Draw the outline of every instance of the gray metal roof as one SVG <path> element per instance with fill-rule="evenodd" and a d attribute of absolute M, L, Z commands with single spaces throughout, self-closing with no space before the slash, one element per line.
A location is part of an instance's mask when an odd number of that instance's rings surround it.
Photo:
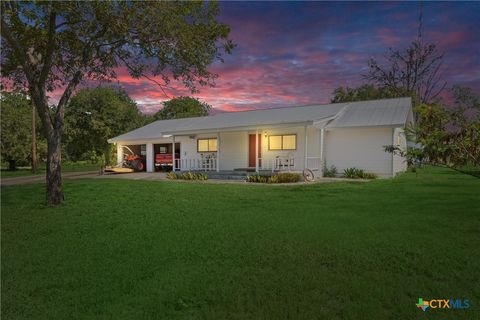
<path fill-rule="evenodd" d="M 161 138 L 166 135 L 193 133 L 197 132 L 231 130 L 237 129 L 256 128 L 263 129 L 267 126 L 275 126 L 291 124 L 308 124 L 325 119 L 334 119 L 326 124 L 326 128 L 334 128 L 376 126 L 401 126 L 406 123 L 408 114 L 411 108 L 411 98 L 406 98 L 389 99 L 319 105 L 280 108 L 238 112 L 223 113 L 211 116 L 157 121 L 145 126 L 110 139 L 109 142 L 155 139 Z"/>
<path fill-rule="evenodd" d="M 406 123 L 408 115 L 412 107 L 410 98 L 399 98 L 395 99 L 375 100 L 349 104 L 339 113 L 337 117 L 326 126 L 328 128 L 364 127 L 375 126 L 388 126 L 403 125 Z"/>

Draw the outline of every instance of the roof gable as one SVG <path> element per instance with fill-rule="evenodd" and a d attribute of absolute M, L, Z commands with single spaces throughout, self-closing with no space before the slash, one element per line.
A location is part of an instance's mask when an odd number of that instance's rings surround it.
<path fill-rule="evenodd" d="M 411 98 L 399 98 L 397 99 L 375 100 L 365 102 L 361 104 L 353 103 L 345 107 L 345 108 L 332 122 L 327 125 L 327 128 L 365 127 L 376 126 L 390 126 L 403 125 L 406 123 L 409 112 L 411 109 Z"/>

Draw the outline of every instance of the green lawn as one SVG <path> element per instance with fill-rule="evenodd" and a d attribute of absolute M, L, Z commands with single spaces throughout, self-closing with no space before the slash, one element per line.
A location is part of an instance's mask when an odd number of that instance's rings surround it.
<path fill-rule="evenodd" d="M 393 179 L 361 183 L 338 183 L 297 186 L 229 185 L 196 183 L 113 180 L 68 181 L 65 185 L 66 204 L 56 208 L 44 207 L 43 185 L 28 185 L 2 188 L 2 249 L 1 271 L 2 319 L 353 319 L 478 319 L 480 312 L 480 179 L 449 170 L 428 168 Z M 473 307 L 465 310 L 428 309 L 425 313 L 415 306 L 418 298 L 431 299 L 467 298 Z"/>
<path fill-rule="evenodd" d="M 70 162 L 62 163 L 62 172 L 71 172 L 92 171 L 99 171 L 101 166 L 100 162 L 96 164 L 86 161 L 80 161 L 76 162 Z M 1 178 L 7 178 L 24 176 L 41 175 L 45 175 L 46 169 L 46 165 L 43 163 L 39 165 L 36 175 L 31 172 L 31 167 L 20 167 L 15 171 L 10 171 L 5 168 L 1 168 Z"/>

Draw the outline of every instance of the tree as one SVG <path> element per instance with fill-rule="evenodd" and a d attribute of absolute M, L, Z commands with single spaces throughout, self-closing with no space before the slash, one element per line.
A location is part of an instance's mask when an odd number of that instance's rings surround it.
<path fill-rule="evenodd" d="M 476 114 L 476 113 L 480 112 L 480 97 L 474 93 L 472 89 L 468 87 L 464 86 L 454 85 L 451 90 L 454 99 L 454 103 L 455 109 L 463 111 L 462 113 L 472 113 Z"/>
<path fill-rule="evenodd" d="M 401 97 L 409 94 L 393 91 L 389 89 L 384 87 L 377 87 L 371 84 L 365 84 L 355 88 L 345 87 L 339 87 L 334 90 L 333 95 L 334 95 L 330 102 L 335 103 L 348 102 L 357 101 L 361 101 L 392 98 Z"/>
<path fill-rule="evenodd" d="M 418 144 L 422 148 L 418 149 L 401 150 L 395 146 L 385 146 L 386 151 L 406 156 L 409 163 L 412 163 L 415 158 L 419 158 L 424 162 L 432 164 L 440 164 L 455 168 L 467 165 L 473 165 L 475 166 L 480 164 L 480 97 L 474 94 L 470 88 L 460 87 L 457 86 L 452 89 L 454 95 L 455 103 L 451 106 L 445 106 L 439 103 L 418 105 L 415 109 L 418 116 L 417 123 L 407 128 L 407 135 L 410 140 Z"/>
<path fill-rule="evenodd" d="M 439 52 L 436 45 L 432 43 L 424 42 L 422 37 L 423 17 L 423 3 L 420 4 L 418 31 L 416 39 L 411 43 L 409 47 L 403 50 L 389 48 L 385 54 L 384 65 L 372 57 L 368 62 L 369 72 L 363 76 L 364 78 L 376 84 L 381 88 L 385 88 L 397 95 L 404 94 L 417 97 L 420 103 L 432 103 L 446 87 L 446 82 L 442 80 L 440 72 L 442 66 L 444 53 Z"/>
<path fill-rule="evenodd" d="M 66 107 L 65 112 L 65 149 L 69 159 L 76 160 L 84 159 L 87 153 L 92 152 L 97 156 L 104 156 L 106 165 L 111 164 L 111 156 L 112 146 L 106 140 L 110 138 L 131 130 L 135 129 L 144 125 L 146 117 L 140 113 L 135 102 L 131 99 L 125 91 L 108 87 L 100 87 L 92 89 L 82 89 L 74 96 Z"/>
<path fill-rule="evenodd" d="M 17 165 L 27 165 L 32 158 L 31 148 L 32 136 L 32 121 L 31 102 L 26 95 L 20 93 L 10 92 L 2 92 L 1 97 L 1 153 L 2 159 L 9 163 L 9 170 L 16 170 Z M 39 138 L 39 148 L 45 147 L 43 141 Z"/>
<path fill-rule="evenodd" d="M 84 80 L 110 80 L 116 77 L 116 68 L 123 66 L 134 78 L 145 77 L 155 82 L 162 88 L 172 79 L 178 80 L 192 91 L 196 91 L 198 85 L 213 85 L 217 75 L 208 71 L 207 67 L 216 60 L 222 60 L 223 54 L 230 53 L 235 45 L 228 39 L 229 27 L 215 20 L 219 13 L 218 3 L 153 1 L 126 2 L 120 1 L 25 2 L 3 1 L 1 5 L 2 77 L 13 81 L 15 87 L 27 89 L 34 102 L 41 120 L 48 145 L 47 172 L 47 203 L 57 204 L 63 201 L 61 173 L 61 140 L 64 129 L 65 108 L 78 85 Z M 54 107 L 50 108 L 47 93 L 62 87 L 63 93 Z"/>
<path fill-rule="evenodd" d="M 203 116 L 207 116 L 212 107 L 208 104 L 197 99 L 190 97 L 178 97 L 165 102 L 163 102 L 164 107 L 155 114 L 154 117 L 157 120 L 175 119 L 182 118 Z"/>

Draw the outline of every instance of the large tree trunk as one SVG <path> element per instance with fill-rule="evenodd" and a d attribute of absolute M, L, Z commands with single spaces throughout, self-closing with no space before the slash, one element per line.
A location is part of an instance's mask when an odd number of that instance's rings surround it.
<path fill-rule="evenodd" d="M 47 191 L 47 200 L 48 204 L 55 205 L 59 204 L 63 201 L 64 197 L 62 191 L 61 163 L 61 135 L 53 133 L 48 139 L 48 146 L 47 169 L 46 175 Z"/>
<path fill-rule="evenodd" d="M 31 168 L 33 173 L 36 173 L 37 166 L 36 155 L 36 110 L 35 105 L 32 98 L 31 104 L 32 102 L 32 164 L 32 168 Z"/>

